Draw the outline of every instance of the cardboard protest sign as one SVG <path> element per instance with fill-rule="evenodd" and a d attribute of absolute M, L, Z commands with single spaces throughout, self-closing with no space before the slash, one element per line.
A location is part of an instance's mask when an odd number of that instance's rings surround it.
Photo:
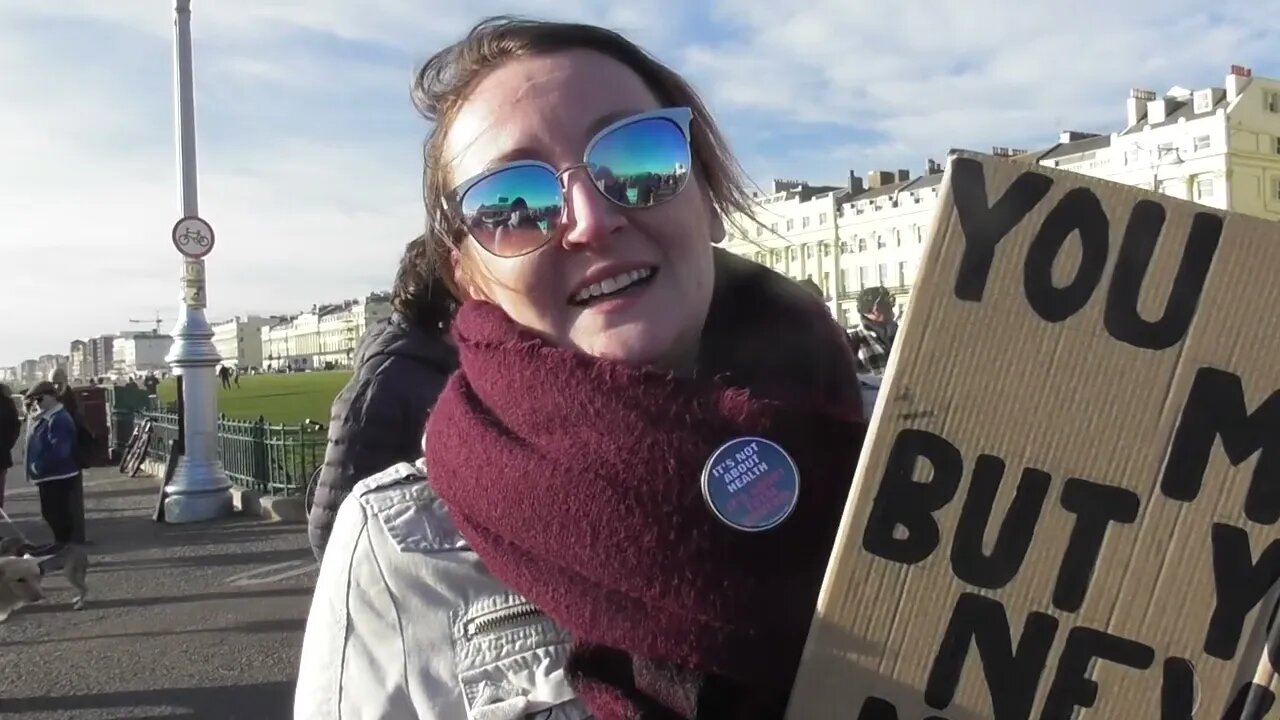
<path fill-rule="evenodd" d="M 1269 642 L 1280 571 L 1280 225 L 1080 175 L 963 152 L 950 159 L 934 231 L 882 388 L 787 715 L 793 719 L 1003 720 L 1088 718 L 1159 719 L 1275 717 L 1280 632 Z"/>

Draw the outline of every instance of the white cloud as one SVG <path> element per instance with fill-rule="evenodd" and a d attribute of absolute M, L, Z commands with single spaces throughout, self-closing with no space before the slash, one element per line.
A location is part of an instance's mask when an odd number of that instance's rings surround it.
<path fill-rule="evenodd" d="M 899 164 L 907 147 L 915 170 L 918 159 L 957 146 L 1040 146 L 1051 142 L 1059 129 L 1116 130 L 1123 120 L 1123 102 L 1129 87 L 1142 86 L 1162 91 L 1176 83 L 1221 84 L 1230 64 L 1274 63 L 1257 68 L 1264 74 L 1280 60 L 1280 25 L 1261 21 L 1280 10 L 1280 0 L 1227 0 L 1210 6 L 1188 0 L 1119 3 L 1094 0 L 1068 4 L 1018 3 L 1007 0 L 890 3 L 860 10 L 838 0 L 812 0 L 799 7 L 769 0 L 722 0 L 716 4 L 716 18 L 733 29 L 724 41 L 689 48 L 684 55 L 685 68 L 703 80 L 721 115 L 760 112 L 765 123 L 782 114 L 800 121 L 829 123 L 852 134 L 870 134 L 852 147 L 860 152 L 843 160 L 865 171 L 872 163 Z M 851 145 L 835 136 L 829 145 Z"/>
<path fill-rule="evenodd" d="M 597 22 L 619 28 L 689 75 L 706 94 L 753 177 L 798 176 L 837 183 L 850 168 L 912 168 L 954 146 L 1041 146 L 1063 128 L 1109 131 L 1120 125 L 1127 88 L 1218 85 L 1231 63 L 1252 64 L 1261 75 L 1280 75 L 1280 26 L 1266 21 L 1280 12 L 1280 0 L 1225 0 L 1210 7 L 1187 0 L 1077 3 L 1069 6 L 996 0 L 904 2 L 871 6 L 816 0 L 799 5 L 767 0 L 718 0 L 710 6 L 678 0 L 620 3 L 568 0 L 429 2 L 405 0 L 193 0 L 200 139 L 201 212 L 215 224 L 219 243 L 209 262 L 211 316 L 291 310 L 387 286 L 401 247 L 420 228 L 420 140 L 425 128 L 406 101 L 411 67 L 485 14 L 507 12 Z M 7 321 L 0 365 L 65 348 L 70 339 L 126 328 L 128 319 L 176 312 L 179 261 L 166 236 L 177 214 L 172 108 L 172 4 L 166 1 L 8 0 L 0 5 L 0 67 L 24 69 L 0 76 L 0 312 Z M 60 300 L 32 267 L 53 268 L 69 293 Z"/>

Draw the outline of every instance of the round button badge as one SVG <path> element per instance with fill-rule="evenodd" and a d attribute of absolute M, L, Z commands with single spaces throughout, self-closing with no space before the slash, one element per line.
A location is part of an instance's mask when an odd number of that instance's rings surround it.
<path fill-rule="evenodd" d="M 703 495 L 710 509 L 720 521 L 738 530 L 756 532 L 771 529 L 786 520 L 797 504 L 799 485 L 799 472 L 792 458 L 775 442 L 756 437 L 742 437 L 730 441 L 719 447 L 711 456 L 704 467 L 701 478 Z"/>

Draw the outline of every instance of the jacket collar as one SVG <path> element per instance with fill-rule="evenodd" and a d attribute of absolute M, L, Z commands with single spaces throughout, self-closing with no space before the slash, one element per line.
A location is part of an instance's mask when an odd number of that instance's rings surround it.
<path fill-rule="evenodd" d="M 59 411 L 63 410 L 64 406 L 60 403 L 56 403 L 46 410 L 42 410 L 33 417 L 34 421 L 38 422 L 42 420 L 45 420 L 51 417 Z"/>

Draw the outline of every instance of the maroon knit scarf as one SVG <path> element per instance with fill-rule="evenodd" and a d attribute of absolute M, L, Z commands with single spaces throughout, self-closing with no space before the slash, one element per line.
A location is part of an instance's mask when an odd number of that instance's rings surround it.
<path fill-rule="evenodd" d="M 842 333 L 817 298 L 775 273 L 717 251 L 717 286 L 704 338 L 698 379 L 681 379 L 551 346 L 518 326 L 495 305 L 474 302 L 463 307 L 454 325 L 461 363 L 431 414 L 425 446 L 430 478 L 462 532 L 495 576 L 544 610 L 576 638 L 568 669 L 577 691 L 600 718 L 779 717 L 789 693 L 860 449 L 864 426 L 853 360 Z M 699 476 L 708 457 L 723 443 L 747 435 L 776 441 L 792 456 L 800 472 L 799 502 L 790 518 L 774 529 L 754 534 L 725 526 L 706 508 Z"/>

